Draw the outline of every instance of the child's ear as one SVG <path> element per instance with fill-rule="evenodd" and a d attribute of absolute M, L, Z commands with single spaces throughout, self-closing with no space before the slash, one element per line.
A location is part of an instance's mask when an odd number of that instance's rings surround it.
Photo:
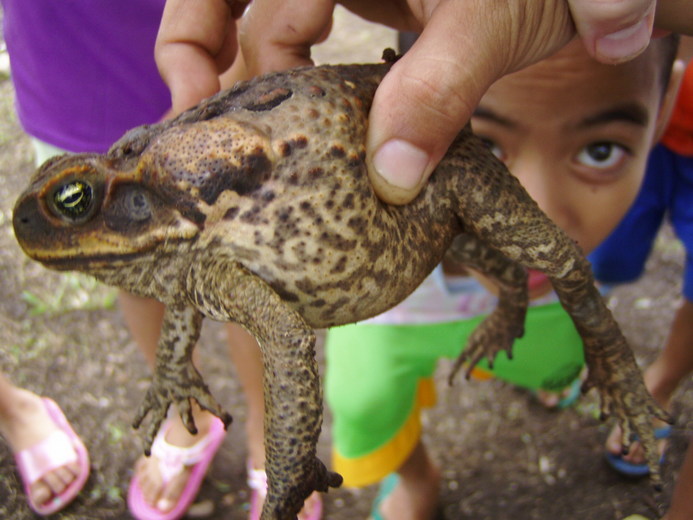
<path fill-rule="evenodd" d="M 682 60 L 678 59 L 673 62 L 670 79 L 665 93 L 663 97 L 657 117 L 654 137 L 652 145 L 656 144 L 661 138 L 667 126 L 673 109 L 675 105 L 680 85 L 685 71 L 686 65 Z"/>

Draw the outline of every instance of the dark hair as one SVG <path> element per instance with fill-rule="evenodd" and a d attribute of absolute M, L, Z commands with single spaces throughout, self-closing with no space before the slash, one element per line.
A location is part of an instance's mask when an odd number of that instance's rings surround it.
<path fill-rule="evenodd" d="M 669 84 L 673 64 L 676 59 L 678 51 L 680 39 L 680 34 L 672 33 L 666 36 L 652 40 L 651 45 L 658 45 L 660 52 L 662 71 L 662 91 L 664 95 Z"/>

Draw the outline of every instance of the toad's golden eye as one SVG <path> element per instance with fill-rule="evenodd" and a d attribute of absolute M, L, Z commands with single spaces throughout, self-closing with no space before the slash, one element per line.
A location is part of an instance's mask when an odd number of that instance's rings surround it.
<path fill-rule="evenodd" d="M 55 192 L 53 196 L 55 207 L 60 213 L 66 217 L 73 219 L 77 219 L 84 216 L 89 210 L 91 206 L 93 198 L 93 191 L 90 185 L 81 181 L 72 181 L 62 186 Z"/>

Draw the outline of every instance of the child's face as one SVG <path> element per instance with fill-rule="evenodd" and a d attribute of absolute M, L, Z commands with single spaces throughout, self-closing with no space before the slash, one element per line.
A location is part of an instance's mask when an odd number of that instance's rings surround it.
<path fill-rule="evenodd" d="M 644 175 L 648 152 L 655 141 L 662 98 L 660 53 L 655 49 L 627 64 L 618 66 L 600 65 L 589 58 L 577 41 L 550 59 L 499 80 L 484 96 L 472 121 L 474 132 L 489 142 L 497 156 L 502 159 L 544 211 L 578 243 L 585 253 L 589 253 L 613 230 L 635 198 Z"/>

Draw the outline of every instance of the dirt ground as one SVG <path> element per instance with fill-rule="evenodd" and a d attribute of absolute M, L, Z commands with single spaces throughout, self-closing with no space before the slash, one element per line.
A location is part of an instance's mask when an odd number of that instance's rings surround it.
<path fill-rule="evenodd" d="M 21 132 L 14 113 L 12 85 L 5 67 L 0 68 L 0 213 L 0 369 L 20 385 L 57 400 L 91 451 L 92 474 L 79 499 L 55 518 L 70 520 L 130 518 L 124 500 L 133 465 L 141 450 L 141 438 L 129 425 L 148 384 L 148 372 L 114 303 L 115 292 L 80 276 L 52 274 L 23 256 L 14 239 L 11 223 L 11 207 L 33 169 L 31 150 L 26 136 Z M 627 481 L 612 472 L 603 461 L 603 442 L 609 426 L 596 420 L 597 397 L 590 393 L 574 408 L 560 412 L 546 411 L 525 392 L 497 382 L 461 382 L 449 389 L 445 381 L 449 364 L 441 363 L 438 379 L 439 403 L 425 418 L 425 439 L 444 471 L 444 483 L 440 501 L 443 519 L 514 520 L 576 519 L 617 520 L 636 512 L 653 518 L 665 508 L 693 427 L 693 395 L 690 382 L 679 393 L 673 410 L 678 420 L 663 470 L 666 485 L 663 493 L 655 494 L 646 480 Z M 206 323 L 200 350 L 204 375 L 221 403 L 234 414 L 235 422 L 214 463 L 190 517 L 239 520 L 247 517 L 249 493 L 245 482 L 244 405 L 227 353 L 221 325 Z M 643 366 L 650 362 L 663 343 L 678 299 L 683 250 L 667 230 L 658 242 L 644 278 L 639 283 L 616 290 L 609 302 Z M 322 62 L 376 61 L 383 47 L 394 44 L 394 34 L 358 22 L 340 12 L 333 39 L 316 55 Z M 34 517 L 26 504 L 11 452 L 0 442 L 0 519 L 25 520 Z M 326 494 L 326 518 L 338 520 L 366 519 L 376 488 L 359 490 L 341 489 Z M 327 416 L 319 448 L 322 459 L 329 461 L 330 420 Z M 0 51 L 0 64 L 7 56 Z"/>

